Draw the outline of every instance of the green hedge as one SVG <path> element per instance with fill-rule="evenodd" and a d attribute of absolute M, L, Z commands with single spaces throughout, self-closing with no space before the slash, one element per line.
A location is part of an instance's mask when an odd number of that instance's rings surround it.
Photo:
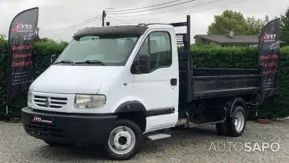
<path fill-rule="evenodd" d="M 7 54 L 7 50 L 8 46 L 7 42 L 1 34 L 0 37 L 0 70 L 0 114 L 3 109 L 3 105 L 5 105 L 6 97 L 6 92 L 7 76 L 6 78 L 7 70 L 7 57 L 6 59 Z"/>
<path fill-rule="evenodd" d="M 257 60 L 258 52 L 256 48 L 236 47 L 231 47 L 227 48 L 217 47 L 207 46 L 209 47 L 194 47 L 192 50 L 193 63 L 196 67 L 221 68 L 257 68 Z M 270 117 L 272 118 L 289 116 L 289 85 L 288 81 L 289 73 L 289 47 L 285 47 L 281 49 L 281 88 L 276 96 L 266 100 L 262 107 L 261 106 L 262 111 L 260 116 L 265 117 Z M 34 53 L 33 53 L 36 57 L 36 63 L 37 75 L 41 74 L 50 64 L 50 56 L 53 54 L 60 54 L 67 44 L 63 43 L 58 43 L 51 41 L 47 41 L 45 42 L 39 42 L 35 43 Z M 0 71 L 0 113 L 5 111 L 5 107 L 6 96 L 7 70 L 7 41 L 0 39 L 0 60 L 1 64 Z M 20 109 L 26 105 L 26 93 L 22 93 L 19 97 L 17 97 L 10 108 L 10 114 L 14 116 L 20 116 Z"/>

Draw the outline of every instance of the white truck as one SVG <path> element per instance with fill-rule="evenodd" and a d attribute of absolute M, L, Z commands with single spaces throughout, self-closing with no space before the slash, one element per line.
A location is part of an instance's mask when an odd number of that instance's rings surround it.
<path fill-rule="evenodd" d="M 260 86 L 260 69 L 234 69 L 198 68 L 193 65 L 190 50 L 190 16 L 187 16 L 187 21 L 178 23 L 166 24 L 144 24 L 124 26 L 94 27 L 81 29 L 73 35 L 73 39 L 52 65 L 31 84 L 28 94 L 28 106 L 22 109 L 22 120 L 26 133 L 51 145 L 72 144 L 102 144 L 109 158 L 120 160 L 130 159 L 140 150 L 144 140 L 154 140 L 171 137 L 170 129 L 177 126 L 184 127 L 191 127 L 208 124 L 216 124 L 217 133 L 229 136 L 237 137 L 243 134 L 246 124 L 247 109 L 255 105 Z M 175 34 L 175 27 L 186 27 L 187 33 Z"/>

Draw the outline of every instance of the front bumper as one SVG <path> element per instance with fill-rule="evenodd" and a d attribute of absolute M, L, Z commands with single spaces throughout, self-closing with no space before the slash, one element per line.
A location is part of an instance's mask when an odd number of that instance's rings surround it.
<path fill-rule="evenodd" d="M 114 128 L 117 116 L 112 114 L 108 115 L 99 115 L 71 114 L 37 111 L 27 107 L 24 107 L 21 112 L 22 118 L 22 122 L 26 133 L 38 139 L 56 142 L 77 144 L 81 143 L 98 144 L 104 144 L 108 139 L 111 130 Z"/>

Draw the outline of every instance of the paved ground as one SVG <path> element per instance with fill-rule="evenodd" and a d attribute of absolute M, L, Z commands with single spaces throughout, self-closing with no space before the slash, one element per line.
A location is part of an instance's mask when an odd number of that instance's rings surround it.
<path fill-rule="evenodd" d="M 280 162 L 285 163 L 289 161 L 289 120 L 277 121 L 272 124 L 258 124 L 248 121 L 246 133 L 241 138 L 229 138 L 216 135 L 215 130 L 213 126 L 199 128 L 182 131 L 174 131 L 174 137 L 169 139 L 152 142 L 146 142 L 141 153 L 131 160 L 126 162 L 148 162 L 159 163 L 163 162 L 170 163 L 176 163 L 180 162 L 191 163 L 195 162 L 198 163 L 216 163 L 220 162 L 225 163 L 238 163 L 243 162 L 266 163 L 264 162 L 276 163 Z M 100 148 L 76 147 L 50 147 L 40 141 L 26 135 L 22 128 L 22 125 L 18 123 L 10 123 L 0 122 L 0 163 L 14 162 L 21 163 L 38 163 L 67 162 L 71 163 L 105 162 L 109 162 Z M 281 146 L 278 151 L 278 144 Z M 262 152 L 262 142 L 264 149 Z"/>

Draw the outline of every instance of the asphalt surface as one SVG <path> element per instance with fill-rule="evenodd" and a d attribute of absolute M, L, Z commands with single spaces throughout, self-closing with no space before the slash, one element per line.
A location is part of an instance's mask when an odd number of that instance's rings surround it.
<path fill-rule="evenodd" d="M 136 162 L 140 163 L 145 162 L 160 163 L 164 162 L 169 163 L 177 163 L 181 162 L 190 163 L 219 163 L 241 163 L 245 162 L 264 163 L 276 163 L 280 162 L 285 163 L 289 163 L 289 120 L 276 121 L 271 124 L 259 124 L 251 122 L 247 122 L 247 128 L 243 136 L 238 138 L 231 138 L 217 135 L 214 126 L 210 126 L 183 130 L 174 130 L 172 138 L 162 140 L 146 142 L 141 152 L 132 159 L 124 162 Z M 109 162 L 101 147 L 49 147 L 43 142 L 27 135 L 24 131 L 20 123 L 12 123 L 0 122 L 0 163 L 49 163 L 76 163 Z"/>

